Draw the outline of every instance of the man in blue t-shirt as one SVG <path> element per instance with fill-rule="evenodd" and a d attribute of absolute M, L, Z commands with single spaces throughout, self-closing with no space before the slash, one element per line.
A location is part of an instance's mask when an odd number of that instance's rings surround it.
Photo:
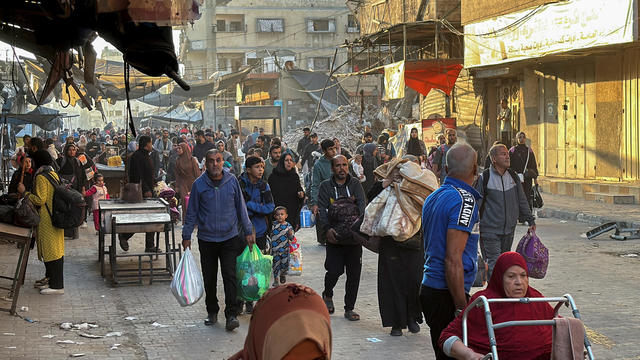
<path fill-rule="evenodd" d="M 437 359 L 449 359 L 438 345 L 438 340 L 442 331 L 460 312 L 467 304 L 470 288 L 475 278 L 477 270 L 477 252 L 479 232 L 479 219 L 477 202 L 480 198 L 479 194 L 472 186 L 477 170 L 477 153 L 467 143 L 460 143 L 452 146 L 447 153 L 445 169 L 447 174 L 443 184 L 426 199 L 422 212 L 423 236 L 425 255 L 424 273 L 420 295 L 422 307 L 426 322 L 430 328 L 431 340 Z"/>

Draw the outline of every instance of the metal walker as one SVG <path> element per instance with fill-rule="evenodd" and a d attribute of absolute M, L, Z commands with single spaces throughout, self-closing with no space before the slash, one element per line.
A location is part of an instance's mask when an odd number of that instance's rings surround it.
<path fill-rule="evenodd" d="M 500 298 L 488 299 L 484 296 L 480 296 L 473 301 L 463 312 L 462 322 L 463 344 L 468 347 L 467 330 L 467 317 L 468 313 L 472 308 L 479 307 L 484 307 L 484 312 L 489 338 L 491 352 L 484 357 L 483 360 L 487 359 L 499 360 L 495 334 L 495 330 L 513 326 L 535 326 L 546 325 L 555 326 L 555 320 L 531 320 L 509 321 L 493 324 L 489 303 L 500 303 L 517 302 L 527 304 L 535 302 L 558 302 L 554 309 L 554 317 L 557 317 L 560 308 L 563 304 L 571 309 L 573 316 L 578 319 L 581 319 L 580 313 L 575 304 L 574 300 L 570 294 L 566 294 L 560 297 L 522 298 Z M 585 332 L 584 343 L 587 353 L 588 359 L 595 360 L 592 350 L 591 344 Z"/>

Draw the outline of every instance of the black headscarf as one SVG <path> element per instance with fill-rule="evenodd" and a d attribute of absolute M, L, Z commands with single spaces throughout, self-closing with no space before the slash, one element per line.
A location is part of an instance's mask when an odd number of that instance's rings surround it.
<path fill-rule="evenodd" d="M 297 177 L 297 173 L 294 166 L 291 170 L 287 171 L 285 167 L 285 160 L 286 156 L 290 156 L 294 161 L 294 159 L 292 155 L 288 153 L 284 153 L 279 160 L 276 166 L 273 171 L 273 172 L 277 172 L 279 176 L 289 176 L 296 175 Z"/>
<path fill-rule="evenodd" d="M 32 168 L 37 171 L 40 167 L 45 166 L 53 166 L 54 162 L 54 161 L 49 152 L 45 150 L 37 150 L 36 152 L 32 153 L 31 158 L 32 156 L 33 162 Z"/>
<path fill-rule="evenodd" d="M 424 155 L 421 148 L 418 137 L 414 138 L 411 135 L 407 145 L 407 154 L 418 156 Z"/>

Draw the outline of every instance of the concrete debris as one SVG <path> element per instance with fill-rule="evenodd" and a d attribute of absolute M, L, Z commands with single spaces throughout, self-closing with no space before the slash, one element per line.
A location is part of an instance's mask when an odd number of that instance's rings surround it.
<path fill-rule="evenodd" d="M 164 325 L 157 322 L 153 322 L 151 325 L 151 326 L 161 328 L 165 328 L 170 326 L 168 325 Z"/>
<path fill-rule="evenodd" d="M 126 320 L 130 321 L 137 320 L 137 317 L 131 316 L 127 316 L 129 317 L 125 317 L 124 320 Z"/>
<path fill-rule="evenodd" d="M 331 139 L 335 137 L 339 139 L 342 147 L 347 148 L 352 154 L 355 150 L 355 148 L 362 138 L 364 129 L 363 124 L 360 120 L 360 105 L 356 104 L 339 106 L 330 116 L 317 121 L 311 131 L 318 134 L 319 141 L 326 138 Z M 303 127 L 292 130 L 283 135 L 283 139 L 289 147 L 296 151 L 298 141 L 303 137 L 302 131 Z M 363 116 L 363 121 L 371 124 L 373 120 L 379 117 L 380 110 L 376 105 L 366 104 Z"/>
<path fill-rule="evenodd" d="M 83 342 L 82 342 L 71 340 L 59 340 L 55 342 L 58 344 L 72 344 L 81 345 L 85 343 Z"/>
<path fill-rule="evenodd" d="M 43 335 L 42 338 L 46 338 L 50 339 L 55 337 L 55 335 L 51 334 L 47 334 L 49 335 Z"/>
<path fill-rule="evenodd" d="M 106 334 L 105 337 L 119 337 L 123 335 L 123 333 L 121 332 L 110 332 Z"/>
<path fill-rule="evenodd" d="M 83 353 L 77 353 L 75 354 L 71 354 L 70 357 L 82 357 L 86 355 Z"/>
<path fill-rule="evenodd" d="M 17 349 L 17 347 L 15 346 L 5 346 L 5 349 Z"/>
<path fill-rule="evenodd" d="M 25 312 L 29 311 L 29 307 L 25 306 L 22 306 L 20 309 L 21 312 Z"/>
<path fill-rule="evenodd" d="M 69 322 L 65 322 L 60 324 L 60 329 L 67 330 L 88 330 L 91 328 L 96 328 L 100 326 L 91 323 L 87 323 L 73 324 Z"/>
<path fill-rule="evenodd" d="M 101 335 L 87 334 L 89 333 L 79 332 L 78 335 L 82 337 L 94 339 L 102 338 L 105 337 Z"/>
<path fill-rule="evenodd" d="M 620 257 L 629 258 L 634 258 L 639 256 L 638 254 L 632 253 L 628 253 L 630 254 L 626 254 L 620 255 Z"/>
<path fill-rule="evenodd" d="M 111 350 L 118 350 L 118 347 L 122 345 L 120 344 L 116 344 L 118 343 L 114 344 L 113 344 L 110 349 Z"/>
<path fill-rule="evenodd" d="M 4 336 L 15 336 L 15 333 L 7 332 L 3 333 Z"/>

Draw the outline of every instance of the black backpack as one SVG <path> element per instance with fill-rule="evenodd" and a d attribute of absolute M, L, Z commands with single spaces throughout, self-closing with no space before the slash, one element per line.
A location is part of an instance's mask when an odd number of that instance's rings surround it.
<path fill-rule="evenodd" d="M 347 189 L 348 196 L 343 196 L 339 197 L 337 194 L 337 189 L 334 187 L 337 199 L 328 207 L 328 224 L 336 231 L 337 236 L 336 240 L 342 245 L 357 244 L 353 239 L 351 231 L 351 227 L 358 219 L 360 212 L 355 198 L 349 194 L 348 186 Z"/>
<path fill-rule="evenodd" d="M 56 180 L 48 173 L 41 174 L 53 185 L 54 189 L 53 204 L 52 209 L 45 203 L 48 212 L 54 227 L 62 229 L 70 229 L 78 227 L 84 222 L 85 215 L 84 210 L 86 204 L 81 193 L 74 189 L 72 189 L 70 184 L 64 182 L 60 182 Z"/>

